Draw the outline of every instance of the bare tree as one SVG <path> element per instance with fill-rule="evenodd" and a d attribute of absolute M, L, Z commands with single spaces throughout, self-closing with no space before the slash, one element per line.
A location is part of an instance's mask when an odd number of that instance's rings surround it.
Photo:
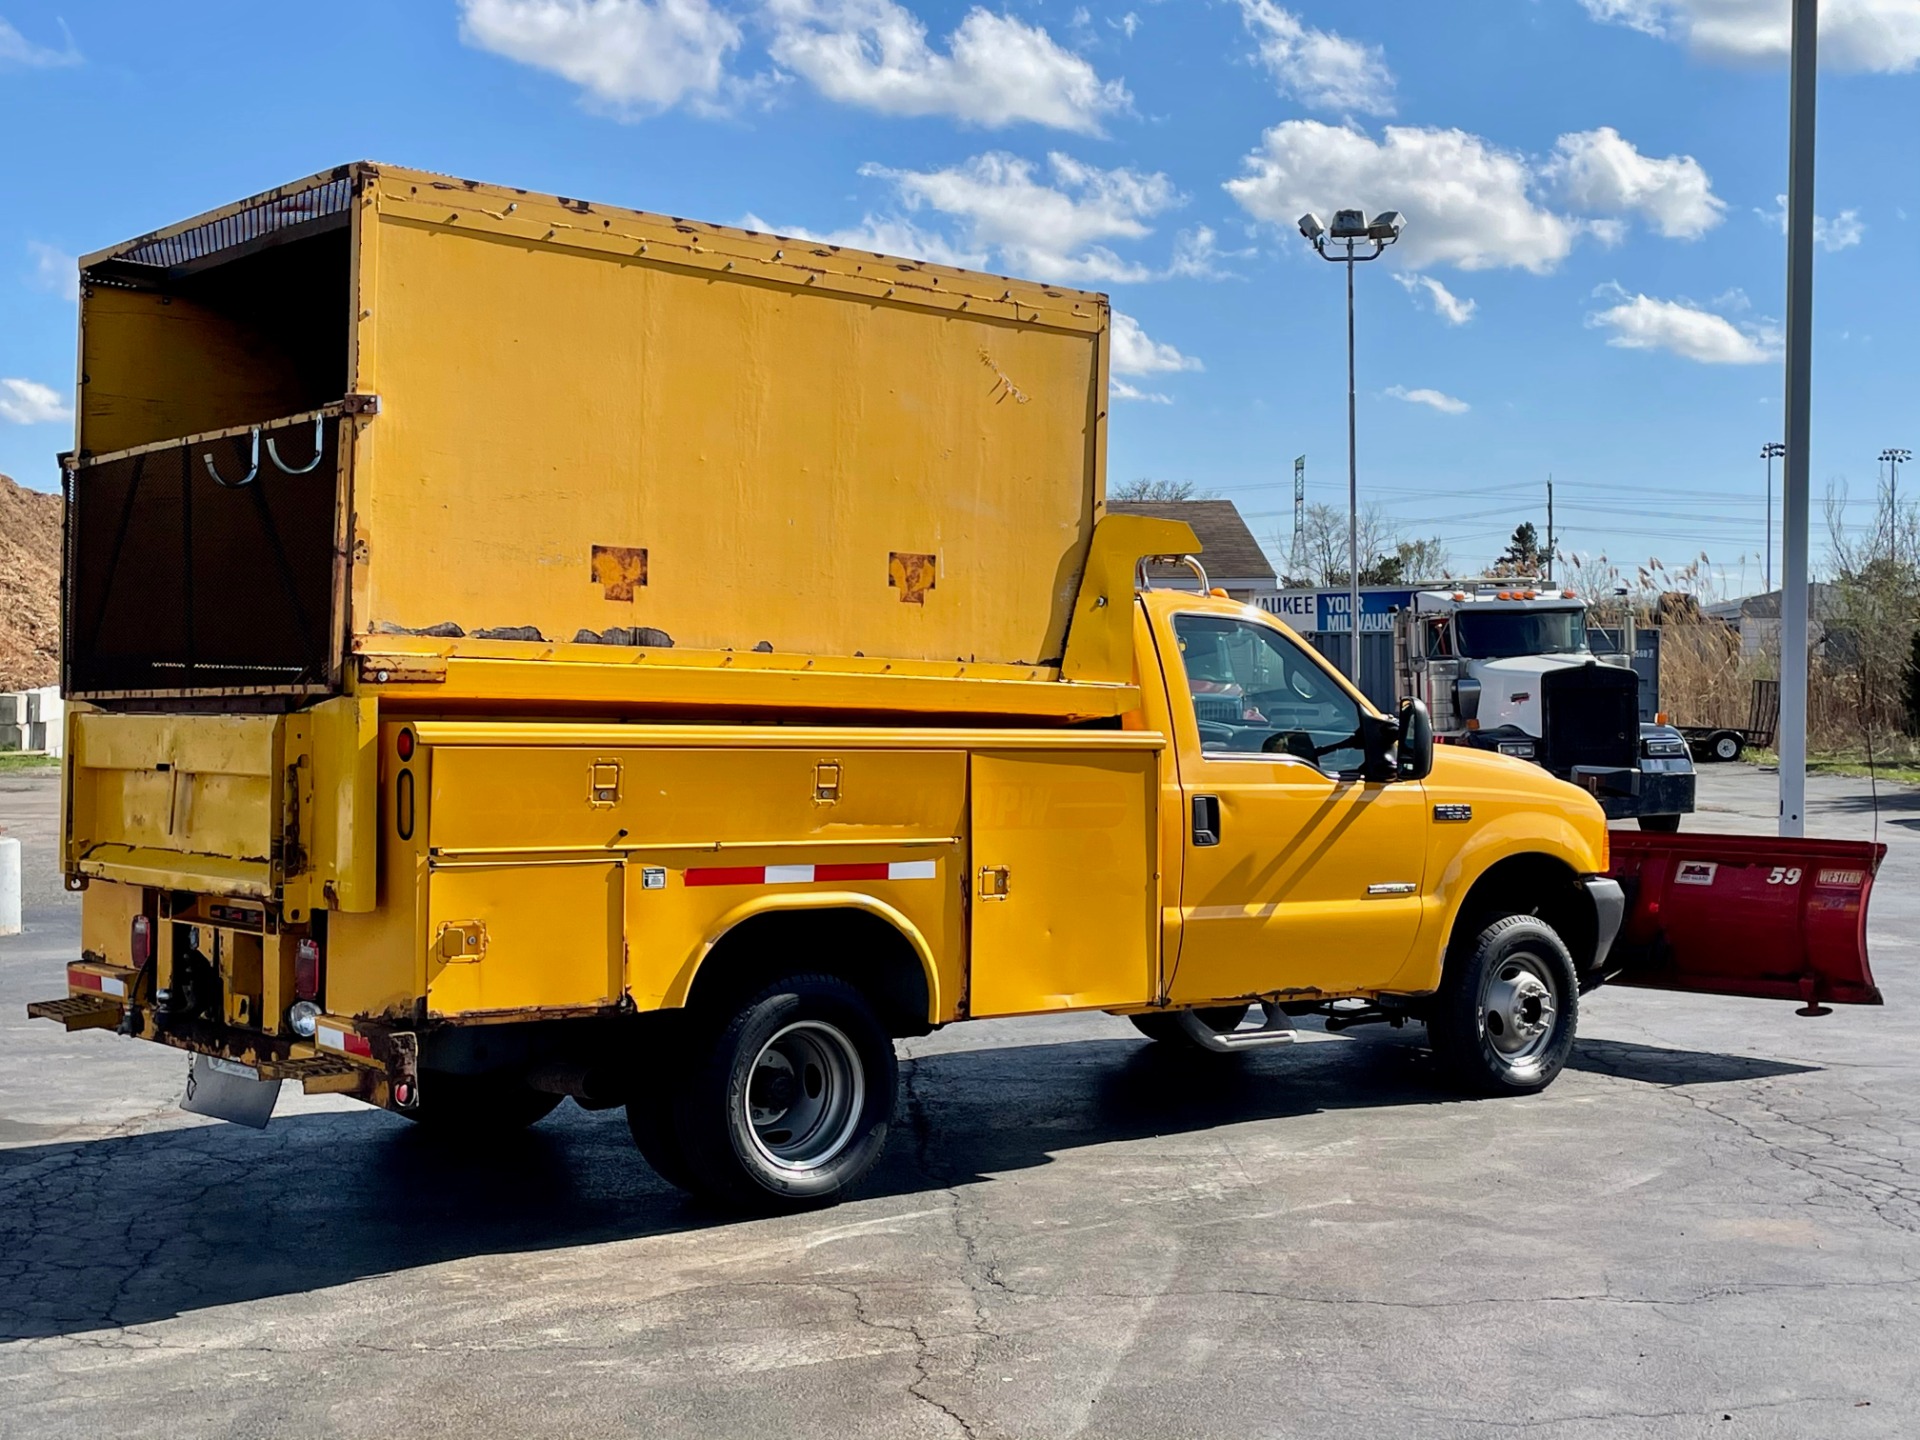
<path fill-rule="evenodd" d="M 1908 729 L 1907 679 L 1920 622 L 1920 507 L 1901 505 L 1884 489 L 1878 495 L 1873 519 L 1863 534 L 1850 530 L 1844 519 L 1848 494 L 1844 480 L 1830 486 L 1826 502 L 1832 579 L 1826 601 L 1824 661 L 1846 693 L 1856 734 L 1870 741 L 1875 734 Z"/>
<path fill-rule="evenodd" d="M 1319 502 L 1307 507 L 1303 531 L 1306 572 L 1286 575 L 1285 582 L 1290 587 L 1332 588 L 1348 583 L 1348 525 L 1345 511 Z M 1369 504 L 1358 515 L 1357 533 L 1362 583 L 1381 583 L 1368 577 L 1378 572 L 1383 563 L 1394 557 L 1398 541 L 1397 528 L 1377 505 Z M 1292 555 L 1291 535 L 1276 536 L 1276 550 Z"/>
<path fill-rule="evenodd" d="M 1109 498 L 1124 501 L 1167 502 L 1214 498 L 1211 491 L 1202 489 L 1190 480 L 1173 481 L 1140 477 L 1120 484 L 1109 491 Z"/>

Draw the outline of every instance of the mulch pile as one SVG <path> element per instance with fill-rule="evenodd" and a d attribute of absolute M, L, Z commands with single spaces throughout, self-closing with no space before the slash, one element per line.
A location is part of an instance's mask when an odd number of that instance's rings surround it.
<path fill-rule="evenodd" d="M 59 579 L 62 530 L 62 501 L 59 495 L 26 489 L 0 474 L 0 693 L 53 684 L 58 680 L 59 638 Z"/>

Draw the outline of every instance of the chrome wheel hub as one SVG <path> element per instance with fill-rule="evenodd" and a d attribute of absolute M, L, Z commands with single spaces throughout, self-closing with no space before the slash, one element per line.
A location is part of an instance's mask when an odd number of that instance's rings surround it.
<path fill-rule="evenodd" d="M 754 1060 L 744 1100 L 752 1141 L 763 1158 L 776 1168 L 794 1172 L 811 1172 L 832 1161 L 853 1141 L 864 1106 L 864 1070 L 852 1040 L 836 1027 L 821 1021 L 800 1021 L 783 1028 L 766 1043 Z"/>
<path fill-rule="evenodd" d="M 1489 977 L 1481 1004 L 1482 1026 L 1492 1048 L 1510 1070 L 1521 1072 L 1538 1069 L 1543 1055 L 1553 1041 L 1558 1005 L 1546 965 L 1537 957 L 1523 952 L 1506 958 Z"/>

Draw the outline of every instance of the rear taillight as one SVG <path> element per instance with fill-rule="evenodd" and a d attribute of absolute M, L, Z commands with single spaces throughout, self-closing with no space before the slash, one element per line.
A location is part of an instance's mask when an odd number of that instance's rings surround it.
<path fill-rule="evenodd" d="M 141 914 L 134 917 L 131 923 L 130 948 L 130 967 L 137 970 L 145 967 L 152 955 L 152 921 L 148 915 Z"/>
<path fill-rule="evenodd" d="M 321 980 L 321 953 L 318 941 L 311 937 L 299 939 L 296 945 L 294 972 L 294 992 L 299 999 L 315 1000 L 319 997 Z"/>

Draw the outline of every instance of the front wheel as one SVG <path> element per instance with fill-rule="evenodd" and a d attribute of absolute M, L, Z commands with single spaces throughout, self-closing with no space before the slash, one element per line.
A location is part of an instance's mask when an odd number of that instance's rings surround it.
<path fill-rule="evenodd" d="M 1681 827 L 1681 816 L 1677 814 L 1670 815 L 1643 815 L 1638 818 L 1639 828 L 1646 832 L 1665 834 L 1677 834 Z"/>
<path fill-rule="evenodd" d="M 1512 913 L 1492 921 L 1449 961 L 1447 975 L 1428 1019 L 1429 1038 L 1437 1061 L 1452 1084 L 1470 1093 L 1493 1096 L 1536 1093 L 1556 1079 L 1571 1050 L 1577 1023 L 1578 987 L 1573 962 L 1556 931 L 1535 916 Z"/>
<path fill-rule="evenodd" d="M 688 1187 L 731 1207 L 753 1210 L 803 1209 L 836 1203 L 864 1178 L 881 1156 L 894 1110 L 899 1070 L 891 1038 L 860 991 L 835 977 L 811 975 L 780 980 L 744 1003 L 721 1028 L 696 1061 L 672 1113 L 678 1152 L 665 1170 L 683 1168 Z"/>

